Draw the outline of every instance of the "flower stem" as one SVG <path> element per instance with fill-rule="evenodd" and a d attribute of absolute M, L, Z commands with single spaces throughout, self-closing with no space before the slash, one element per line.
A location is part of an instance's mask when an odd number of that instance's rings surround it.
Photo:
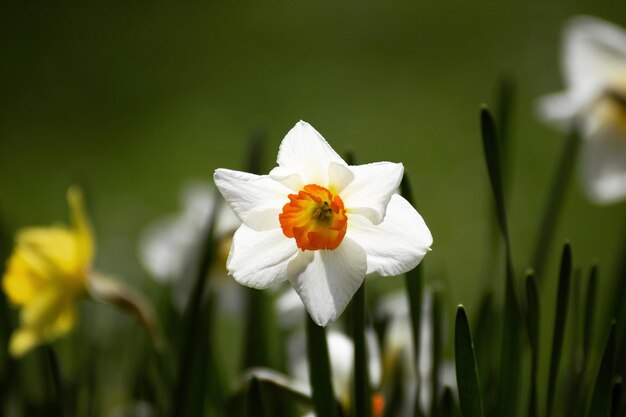
<path fill-rule="evenodd" d="M 49 366 L 52 383 L 53 392 L 52 397 L 52 402 L 53 406 L 56 411 L 56 415 L 63 416 L 64 406 L 63 408 L 64 400 L 64 394 L 62 378 L 57 356 L 53 349 L 49 346 L 45 346 L 44 349 L 47 362 Z"/>
<path fill-rule="evenodd" d="M 369 377 L 365 328 L 365 280 L 353 297 L 351 310 L 352 314 L 352 336 L 354 343 L 355 352 L 354 363 L 354 417 L 371 417 L 371 399 Z"/>
<path fill-rule="evenodd" d="M 199 326 L 201 322 L 202 303 L 206 285 L 208 273 L 215 254 L 213 238 L 217 214 L 221 203 L 221 198 L 215 198 L 211 212 L 210 224 L 206 233 L 201 262 L 196 275 L 190 301 L 183 321 L 185 328 L 182 347 L 180 351 L 178 377 L 173 392 L 172 417 L 181 417 L 187 415 L 187 396 L 194 371 L 194 359 L 197 354 L 197 349 L 199 338 Z"/>
<path fill-rule="evenodd" d="M 312 398 L 315 410 L 316 416 L 333 417 L 337 417 L 338 405 L 334 393 L 332 383 L 328 349 L 325 331 L 323 327 L 319 326 L 307 315 L 306 321 L 307 351 L 309 366 L 309 376 L 312 393 Z"/>
<path fill-rule="evenodd" d="M 563 147 L 557 168 L 554 175 L 538 232 L 533 256 L 531 266 L 535 272 L 537 279 L 541 280 L 544 267 L 553 238 L 555 229 L 562 206 L 565 194 L 571 178 L 580 142 L 578 132 L 573 131 L 567 138 Z"/>

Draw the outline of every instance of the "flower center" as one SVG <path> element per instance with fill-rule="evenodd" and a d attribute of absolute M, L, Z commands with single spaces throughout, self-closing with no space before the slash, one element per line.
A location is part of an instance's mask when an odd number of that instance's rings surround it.
<path fill-rule="evenodd" d="M 601 120 L 601 122 L 607 124 L 622 135 L 626 135 L 626 89 L 622 86 L 607 88 L 600 97 L 594 104 L 591 110 L 593 115 Z"/>
<path fill-rule="evenodd" d="M 338 247 L 345 235 L 347 228 L 347 217 L 343 202 L 338 195 L 334 195 L 326 188 L 313 184 L 307 184 L 296 194 L 288 195 L 290 202 L 285 205 L 279 217 L 280 224 L 284 234 L 289 238 L 295 238 L 297 246 L 302 250 L 334 249 Z"/>

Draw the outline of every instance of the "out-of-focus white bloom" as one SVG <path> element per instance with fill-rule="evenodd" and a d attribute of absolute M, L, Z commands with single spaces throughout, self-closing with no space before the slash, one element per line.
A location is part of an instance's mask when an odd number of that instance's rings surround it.
<path fill-rule="evenodd" d="M 188 301 L 199 264 L 203 242 L 205 238 L 215 199 L 219 196 L 211 185 L 200 182 L 189 182 L 183 188 L 181 194 L 182 213 L 157 220 L 146 229 L 140 239 L 140 258 L 144 266 L 156 280 L 172 285 L 174 303 L 179 310 L 183 311 Z M 214 279 L 210 281 L 214 284 L 227 281 L 219 278 L 227 275 L 224 267 L 226 255 L 230 249 L 231 236 L 241 224 L 227 204 L 221 204 L 215 226 L 215 236 L 218 243 L 218 260 L 212 271 Z M 227 293 L 236 292 L 236 287 L 231 291 L 224 286 L 225 294 L 221 294 L 220 301 L 229 298 Z M 238 303 L 225 302 L 224 305 L 235 305 Z"/>
<path fill-rule="evenodd" d="M 626 32 L 611 23 L 592 17 L 576 17 L 569 22 L 564 31 L 564 49 L 562 59 L 562 68 L 568 91 L 544 97 L 539 104 L 540 117 L 560 127 L 578 127 L 584 139 L 582 152 L 583 180 L 585 188 L 590 198 L 597 203 L 611 203 L 626 197 Z"/>
<path fill-rule="evenodd" d="M 241 284 L 262 290 L 289 279 L 316 324 L 323 326 L 336 319 L 341 314 L 367 274 L 377 273 L 385 276 L 398 275 L 414 268 L 431 247 L 432 237 L 422 218 L 412 206 L 396 192 L 403 174 L 403 165 L 387 162 L 349 166 L 313 127 L 301 121 L 289 132 L 281 143 L 277 159 L 278 166 L 267 175 L 257 175 L 225 169 L 217 169 L 213 177 L 217 187 L 243 224 L 235 233 L 227 265 L 230 274 Z"/>
<path fill-rule="evenodd" d="M 335 395 L 343 409 L 348 413 L 351 408 L 351 402 L 354 360 L 354 346 L 352 340 L 342 333 L 338 331 L 330 329 L 326 335 L 330 361 L 332 382 Z M 304 332 L 300 331 L 291 336 L 288 345 L 288 355 L 290 372 L 297 381 L 309 381 L 309 371 L 306 353 L 306 338 Z M 369 329 L 366 333 L 366 339 L 368 355 L 368 365 L 371 383 L 375 387 L 380 386 L 381 372 L 380 354 L 375 334 Z M 307 393 L 311 393 L 309 385 L 304 385 Z"/>
<path fill-rule="evenodd" d="M 420 395 L 419 404 L 424 415 L 432 408 L 432 390 L 441 388 L 432 386 L 433 358 L 433 345 L 432 298 L 430 290 L 426 290 L 424 295 L 422 306 L 420 329 L 420 344 L 419 349 L 415 349 L 408 300 L 405 292 L 390 294 L 381 301 L 377 313 L 388 321 L 382 345 L 382 370 L 383 384 L 393 384 L 395 380 L 395 373 L 400 372 L 402 379 L 403 401 L 399 409 L 399 415 L 414 415 L 415 395 L 420 384 Z M 438 374 L 442 386 L 449 386 L 456 390 L 456 381 L 454 367 L 451 362 L 443 362 Z"/>

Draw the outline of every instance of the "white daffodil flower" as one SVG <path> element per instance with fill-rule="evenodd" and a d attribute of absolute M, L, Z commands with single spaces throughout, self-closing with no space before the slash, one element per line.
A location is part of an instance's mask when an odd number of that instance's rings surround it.
<path fill-rule="evenodd" d="M 202 241 L 206 236 L 214 200 L 218 196 L 213 187 L 206 183 L 194 181 L 184 185 L 181 194 L 181 204 L 183 208 L 181 213 L 157 220 L 149 226 L 140 237 L 139 250 L 141 262 L 150 274 L 159 282 L 172 285 L 174 304 L 181 312 L 185 309 L 199 265 L 202 247 Z M 215 235 L 222 253 L 223 263 L 230 248 L 230 238 L 241 223 L 227 205 L 223 204 L 218 212 L 215 227 Z M 232 302 L 238 292 L 226 290 L 222 293 L 232 292 L 231 297 L 223 293 L 219 300 L 228 299 L 227 305 L 233 306 L 241 303 Z M 226 275 L 226 271 L 216 267 L 211 273 L 216 277 Z M 211 281 L 226 281 L 218 279 Z"/>
<path fill-rule="evenodd" d="M 598 203 L 611 203 L 626 197 L 626 33 L 621 28 L 599 19 L 590 17 L 579 17 L 570 21 L 564 32 L 564 49 L 562 61 L 563 71 L 567 86 L 567 92 L 547 96 L 540 101 L 539 111 L 542 118 L 561 127 L 570 127 L 574 125 L 579 128 L 584 139 L 582 154 L 583 181 L 587 193 L 592 200 Z"/>
<path fill-rule="evenodd" d="M 432 245 L 432 236 L 422 218 L 412 206 L 396 192 L 403 174 L 403 164 L 383 162 L 354 166 L 349 166 L 313 127 L 301 120 L 286 136 L 280 146 L 277 159 L 278 166 L 267 175 L 257 175 L 225 169 L 217 169 L 213 177 L 217 187 L 243 224 L 235 233 L 227 264 L 228 272 L 241 284 L 261 289 L 289 279 L 316 324 L 323 326 L 336 319 L 341 314 L 367 274 L 377 273 L 386 276 L 401 274 L 416 267 Z"/>

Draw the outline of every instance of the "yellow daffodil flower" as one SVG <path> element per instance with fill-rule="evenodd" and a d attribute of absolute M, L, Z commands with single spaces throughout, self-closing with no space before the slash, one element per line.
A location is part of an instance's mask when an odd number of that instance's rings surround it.
<path fill-rule="evenodd" d="M 18 232 L 13 252 L 8 262 L 7 269 L 2 282 L 3 289 L 11 302 L 20 308 L 20 326 L 11 336 L 9 350 L 12 356 L 20 357 L 39 344 L 46 343 L 66 334 L 74 327 L 76 320 L 75 302 L 86 294 L 88 277 L 94 253 L 94 246 L 92 232 L 84 208 L 82 195 L 79 189 L 73 187 L 66 193 L 73 227 L 58 226 L 25 228 Z"/>

